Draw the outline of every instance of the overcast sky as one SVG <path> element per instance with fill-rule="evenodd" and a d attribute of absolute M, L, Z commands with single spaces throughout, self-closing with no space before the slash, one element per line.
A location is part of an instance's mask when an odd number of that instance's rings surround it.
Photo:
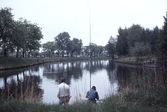
<path fill-rule="evenodd" d="M 54 41 L 54 37 L 55 37 L 60 33 L 64 32 L 68 32 L 71 37 L 71 41 L 73 37 L 74 38 L 82 39 L 83 45 L 88 45 L 90 41 L 90 36 L 92 42 L 98 45 L 102 45 L 102 46 L 106 45 L 110 37 L 116 37 L 118 29 L 127 27 L 128 28 L 134 24 L 138 24 L 145 28 L 153 29 L 157 25 L 160 29 L 163 25 L 164 21 L 163 16 L 165 16 L 167 11 L 167 0 L 0 0 L 0 8 L 8 7 L 12 8 L 12 14 L 14 15 L 14 19 L 17 20 L 21 17 L 28 20 L 32 23 L 37 23 L 42 29 L 43 39 L 40 41 L 43 43 L 50 41 Z M 91 36 L 89 35 L 91 30 Z"/>

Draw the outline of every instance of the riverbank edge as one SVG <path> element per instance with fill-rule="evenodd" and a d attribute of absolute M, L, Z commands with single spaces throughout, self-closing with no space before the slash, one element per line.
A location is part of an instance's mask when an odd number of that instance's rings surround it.
<path fill-rule="evenodd" d="M 114 60 L 113 59 L 114 62 L 123 64 L 134 65 L 141 65 L 142 67 L 143 63 L 144 62 L 138 62 L 126 61 Z"/>
<path fill-rule="evenodd" d="M 29 67 L 42 64 L 47 63 L 57 62 L 70 61 L 75 61 L 92 60 L 97 60 L 101 59 L 101 60 L 105 59 L 109 59 L 114 62 L 121 64 L 131 65 L 138 66 L 148 67 L 152 68 L 156 68 L 159 66 L 157 66 L 153 63 L 152 62 L 147 60 L 148 61 L 142 61 L 138 62 L 134 60 L 120 59 L 113 60 L 109 57 L 90 57 L 92 58 L 88 57 L 61 57 L 45 58 L 23 58 L 7 57 L 0 57 L 0 71 L 5 70 L 7 70 L 16 69 Z M 151 62 L 152 64 L 152 65 L 150 64 Z"/>
<path fill-rule="evenodd" d="M 58 62 L 71 61 L 78 61 L 89 60 L 91 59 L 88 57 L 72 57 L 74 58 L 70 57 L 63 57 L 47 58 L 17 58 L 11 57 L 13 58 L 9 57 L 0 57 L 0 63 L 1 61 L 0 67 L 0 71 L 4 70 L 8 70 L 15 69 L 24 68 L 38 65 L 46 63 Z M 108 57 L 93 57 L 95 58 L 90 58 L 92 59 L 90 60 L 102 59 L 111 59 Z M 14 61 L 9 61 L 13 59 Z M 16 59 L 18 61 L 15 61 Z M 7 63 L 7 65 L 4 64 Z"/>

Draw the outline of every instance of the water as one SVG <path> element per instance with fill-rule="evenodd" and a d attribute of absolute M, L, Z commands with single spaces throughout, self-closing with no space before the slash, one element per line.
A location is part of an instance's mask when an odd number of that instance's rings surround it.
<path fill-rule="evenodd" d="M 116 64 L 109 60 L 100 60 L 96 61 L 84 61 L 66 62 L 62 62 L 48 63 L 41 65 L 23 69 L 10 70 L 4 71 L 0 71 L 0 91 L 3 98 L 8 98 L 12 96 L 15 98 L 19 98 L 31 100 L 38 101 L 48 104 L 58 104 L 57 92 L 58 94 L 58 85 L 62 77 L 65 77 L 67 83 L 70 87 L 71 96 L 70 105 L 76 101 L 81 101 L 86 100 L 86 93 L 90 88 L 92 86 L 96 86 L 97 91 L 101 100 L 109 96 L 117 93 L 120 87 L 124 88 L 128 86 L 128 85 L 132 85 L 132 82 L 137 82 L 137 79 L 144 79 L 145 75 L 142 67 L 136 66 L 124 66 Z M 136 80 L 131 80 L 131 76 L 137 76 Z M 144 83 L 146 84 L 144 87 L 148 86 L 145 82 L 141 82 L 140 86 Z M 148 83 L 148 78 L 147 81 Z"/>
<path fill-rule="evenodd" d="M 2 93 L 6 93 L 9 95 L 17 96 L 22 97 L 28 96 L 28 98 L 33 98 L 48 104 L 58 103 L 57 92 L 58 94 L 58 87 L 57 87 L 60 82 L 61 77 L 65 77 L 70 87 L 71 97 L 70 103 L 76 102 L 74 101 L 79 100 L 86 100 L 85 96 L 87 91 L 91 89 L 89 88 L 94 85 L 96 88 L 99 94 L 100 99 L 104 99 L 108 96 L 117 92 L 118 81 L 117 80 L 115 74 L 110 71 L 112 70 L 107 70 L 107 66 L 109 65 L 109 61 L 107 60 L 103 60 L 101 61 L 91 61 L 93 62 L 88 61 L 64 62 L 49 63 L 38 66 L 31 67 L 31 68 L 2 71 L 0 73 L 0 87 L 2 91 Z M 8 89 L 8 92 L 4 91 Z M 4 97 L 8 97 L 10 96 L 6 96 Z"/>

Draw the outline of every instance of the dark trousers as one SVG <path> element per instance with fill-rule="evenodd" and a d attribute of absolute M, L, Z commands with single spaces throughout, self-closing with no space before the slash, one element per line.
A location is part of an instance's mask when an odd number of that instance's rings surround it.
<path fill-rule="evenodd" d="M 66 104 L 68 103 L 70 99 L 69 96 L 64 96 L 66 97 L 60 97 L 59 100 L 59 105 Z"/>

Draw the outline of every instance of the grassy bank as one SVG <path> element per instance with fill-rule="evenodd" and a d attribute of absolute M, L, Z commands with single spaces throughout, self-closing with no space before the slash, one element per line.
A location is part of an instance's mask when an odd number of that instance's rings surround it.
<path fill-rule="evenodd" d="M 44 61 L 42 59 L 32 58 L 22 58 L 8 57 L 0 57 L 0 68 L 10 68 L 14 67 L 25 66 L 35 64 L 42 62 Z M 48 61 L 48 59 L 45 59 L 45 61 Z"/>
<path fill-rule="evenodd" d="M 98 105 L 92 105 L 84 103 L 75 103 L 71 105 L 61 106 L 59 106 L 55 104 L 48 104 L 36 103 L 21 101 L 12 100 L 6 101 L 1 100 L 0 103 L 0 111 L 3 112 L 166 112 L 167 110 L 167 91 L 165 87 L 162 88 L 154 89 L 153 89 L 142 91 L 144 90 L 136 91 L 127 89 L 116 95 L 112 96 L 108 98 L 104 101 L 101 103 L 96 104 Z"/>
<path fill-rule="evenodd" d="M 0 69 L 6 68 L 21 67 L 37 64 L 45 63 L 50 62 L 68 61 L 84 60 L 90 60 L 90 58 L 88 57 L 61 57 L 45 58 L 24 58 L 8 57 L 0 57 Z M 121 58 L 117 59 L 117 61 L 127 63 L 125 62 L 136 63 L 137 61 L 137 59 L 133 57 L 119 57 Z M 153 57 L 151 58 L 145 57 L 144 56 L 142 61 L 140 61 L 141 63 L 145 61 L 148 61 L 154 59 Z M 91 58 L 92 60 L 97 59 L 111 59 L 108 57 L 93 57 Z"/>
<path fill-rule="evenodd" d="M 28 65 L 32 66 L 31 65 L 44 63 L 51 62 L 67 61 L 71 61 L 82 60 L 88 60 L 91 58 L 87 57 L 62 57 L 46 58 L 23 58 L 7 57 L 0 57 L 0 69 L 7 68 L 19 67 L 30 66 Z M 95 58 L 95 57 L 91 59 L 106 59 L 109 57 L 97 57 Z"/>

